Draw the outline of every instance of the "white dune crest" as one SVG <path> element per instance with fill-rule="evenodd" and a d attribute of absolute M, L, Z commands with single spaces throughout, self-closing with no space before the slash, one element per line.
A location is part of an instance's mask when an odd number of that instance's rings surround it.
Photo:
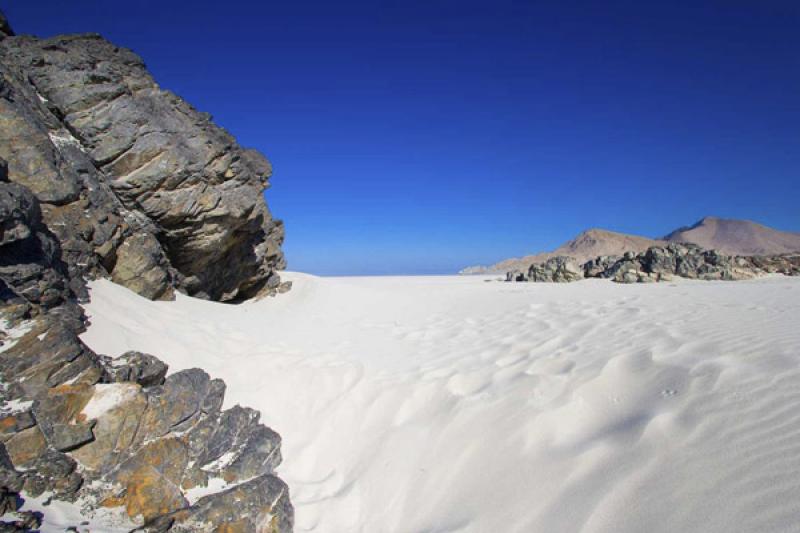
<path fill-rule="evenodd" d="M 172 371 L 198 366 L 227 382 L 226 407 L 238 403 L 261 410 L 263 421 L 282 435 L 284 462 L 278 470 L 290 487 L 298 532 L 487 532 L 792 531 L 800 516 L 800 358 L 800 279 L 776 276 L 752 281 L 621 285 L 597 279 L 568 284 L 505 284 L 474 277 L 322 278 L 287 272 L 295 287 L 285 295 L 235 306 L 202 301 L 180 295 L 175 302 L 150 302 L 106 280 L 91 282 L 91 302 L 85 306 L 92 324 L 82 338 L 95 351 L 116 356 L 130 349 L 153 353 L 168 362 Z"/>

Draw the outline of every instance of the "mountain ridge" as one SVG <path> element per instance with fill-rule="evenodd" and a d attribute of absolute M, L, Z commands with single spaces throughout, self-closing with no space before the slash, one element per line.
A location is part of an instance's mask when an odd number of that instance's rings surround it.
<path fill-rule="evenodd" d="M 459 275 L 504 273 L 512 270 L 527 269 L 531 264 L 540 263 L 559 255 L 571 257 L 581 262 L 603 255 L 621 255 L 627 252 L 641 252 L 652 246 L 673 242 L 689 243 L 730 255 L 773 255 L 800 251 L 800 233 L 781 231 L 750 220 L 729 219 L 713 216 L 705 216 L 693 224 L 679 227 L 660 238 L 652 238 L 597 228 L 587 229 L 552 251 L 528 255 L 518 258 L 508 258 L 488 266 L 471 266 L 461 270 Z"/>
<path fill-rule="evenodd" d="M 692 225 L 679 228 L 664 236 L 663 240 L 674 242 L 687 242 L 730 255 L 772 255 L 800 251 L 800 233 L 781 231 L 750 220 L 732 219 L 711 216 L 707 216 Z"/>

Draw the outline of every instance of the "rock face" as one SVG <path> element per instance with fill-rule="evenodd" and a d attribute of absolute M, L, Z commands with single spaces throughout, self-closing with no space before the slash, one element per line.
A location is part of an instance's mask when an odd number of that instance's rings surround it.
<path fill-rule="evenodd" d="M 27 187 L 41 204 L 43 222 L 60 241 L 71 277 L 112 275 L 116 281 L 149 298 L 170 298 L 174 287 L 195 296 L 224 301 L 239 300 L 276 290 L 280 281 L 275 271 L 285 266 L 281 248 L 284 233 L 282 223 L 273 218 L 262 197 L 272 171 L 269 163 L 260 153 L 240 147 L 226 131 L 213 124 L 209 115 L 199 112 L 175 95 L 158 87 L 137 55 L 92 34 L 39 39 L 28 36 L 7 36 L 0 41 L 0 156 L 8 162 L 8 180 Z"/>
<path fill-rule="evenodd" d="M 605 278 L 622 283 L 634 283 L 664 281 L 677 277 L 707 280 L 735 280 L 748 279 L 770 273 L 779 273 L 787 275 L 800 275 L 800 254 L 789 254 L 773 256 L 728 256 L 713 250 L 705 250 L 695 245 L 681 244 L 670 244 L 662 246 L 654 246 L 641 253 L 636 254 L 629 252 L 621 256 L 600 256 L 579 266 L 570 257 L 557 257 L 540 264 L 533 263 L 526 272 L 512 271 L 507 274 L 507 281 L 560 282 L 567 282 L 587 278 Z"/>
<path fill-rule="evenodd" d="M 240 148 L 228 134 L 174 95 L 157 88 L 137 56 L 92 34 L 41 40 L 16 36 L 0 13 L 0 512 L 17 511 L 20 500 L 44 495 L 76 504 L 89 516 L 100 510 L 144 531 L 291 532 L 294 514 L 286 485 L 273 474 L 281 459 L 279 434 L 259 423 L 259 412 L 238 406 L 222 411 L 225 385 L 196 368 L 167 375 L 167 366 L 155 356 L 131 351 L 115 359 L 95 353 L 79 340 L 87 322 L 78 303 L 87 296 L 85 279 L 105 275 L 148 298 L 171 298 L 176 290 L 225 302 L 287 290 L 274 272 L 283 266 L 281 223 L 272 218 L 261 196 L 271 169 L 260 154 Z M 13 522 L 0 521 L 0 531 L 31 531 L 47 520 L 47 507 L 42 513 L 17 512 Z"/>

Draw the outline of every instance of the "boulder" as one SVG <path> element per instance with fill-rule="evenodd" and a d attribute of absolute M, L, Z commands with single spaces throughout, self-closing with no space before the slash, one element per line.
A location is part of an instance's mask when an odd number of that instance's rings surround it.
<path fill-rule="evenodd" d="M 275 533 L 293 530 L 293 509 L 288 496 L 288 487 L 277 477 L 270 475 L 264 475 L 222 492 L 204 497 L 187 509 L 173 514 L 174 524 L 171 531 L 180 532 L 190 532 L 206 530 L 209 524 L 218 524 L 216 531 L 231 533 Z"/>
<path fill-rule="evenodd" d="M 64 265 L 60 260 L 60 249 L 57 241 L 42 223 L 38 201 L 28 188 L 14 183 L 0 182 L 0 279 L 9 292 L 5 299 L 15 296 L 46 308 L 55 306 L 64 301 L 69 295 L 69 286 Z"/>
<path fill-rule="evenodd" d="M 542 282 L 567 282 L 576 281 L 584 277 L 583 270 L 574 258 L 566 256 L 558 256 L 549 259 L 543 263 L 531 265 L 527 277 L 529 281 Z"/>
<path fill-rule="evenodd" d="M 174 299 L 173 282 L 169 265 L 160 244 L 154 236 L 148 233 L 138 233 L 127 238 L 117 250 L 116 262 L 111 275 L 113 281 L 128 288 L 141 295 L 153 300 L 167 300 Z"/>
<path fill-rule="evenodd" d="M 162 385 L 168 369 L 167 365 L 154 356 L 134 351 L 129 351 L 114 359 L 105 359 L 107 371 L 105 381 L 110 382 L 120 382 L 133 381 L 144 387 Z"/>

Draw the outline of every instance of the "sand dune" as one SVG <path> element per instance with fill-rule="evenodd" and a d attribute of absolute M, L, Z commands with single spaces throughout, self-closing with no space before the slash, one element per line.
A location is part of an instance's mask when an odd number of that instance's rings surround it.
<path fill-rule="evenodd" d="M 800 233 L 785 232 L 773 229 L 751 221 L 710 217 L 705 217 L 694 225 L 676 230 L 665 237 L 664 240 L 679 242 L 690 242 L 708 249 L 714 249 L 729 255 L 773 255 L 800 251 Z"/>
<path fill-rule="evenodd" d="M 92 282 L 92 302 L 85 306 L 93 324 L 83 338 L 94 350 L 115 355 L 131 348 L 159 354 L 176 370 L 199 365 L 228 383 L 227 402 L 255 406 L 284 439 L 282 474 L 291 488 L 299 532 L 676 532 L 795 532 L 800 509 L 800 345 L 798 279 L 778 277 L 738 282 L 691 282 L 622 286 L 600 279 L 564 285 L 489 283 L 478 277 L 319 278 L 287 272 L 296 285 L 291 292 L 274 299 L 231 306 L 179 296 L 176 302 L 151 302 L 105 280 Z"/>

